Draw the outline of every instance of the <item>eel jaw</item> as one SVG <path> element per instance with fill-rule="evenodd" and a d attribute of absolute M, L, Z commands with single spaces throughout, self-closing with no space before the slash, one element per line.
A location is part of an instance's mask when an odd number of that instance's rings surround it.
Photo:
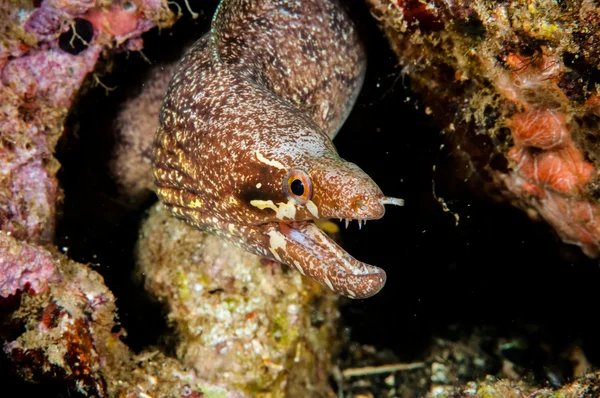
<path fill-rule="evenodd" d="M 335 292 L 354 299 L 362 299 L 372 296 L 380 291 L 386 282 L 386 272 L 380 268 L 356 260 L 323 232 L 311 221 L 286 223 L 282 222 L 266 224 L 267 228 L 263 233 L 269 236 L 269 250 L 276 260 L 295 268 L 301 273 L 309 277 L 319 283 L 328 287 Z"/>

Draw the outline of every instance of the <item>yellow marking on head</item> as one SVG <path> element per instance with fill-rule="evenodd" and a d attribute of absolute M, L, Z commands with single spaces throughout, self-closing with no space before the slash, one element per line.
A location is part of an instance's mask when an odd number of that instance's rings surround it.
<path fill-rule="evenodd" d="M 278 203 L 278 210 L 276 211 L 276 215 L 278 219 L 282 220 L 285 218 L 294 219 L 296 211 L 296 207 L 293 201 L 291 199 L 286 203 Z"/>
<path fill-rule="evenodd" d="M 270 236 L 269 245 L 269 249 L 274 256 L 278 261 L 282 261 L 280 257 L 275 250 L 279 249 L 286 250 L 286 244 L 285 237 L 278 231 L 269 231 L 268 234 Z"/>
<path fill-rule="evenodd" d="M 203 202 L 199 199 L 195 199 L 194 201 L 189 203 L 188 206 L 190 208 L 197 209 L 202 207 L 203 206 Z"/>
<path fill-rule="evenodd" d="M 253 206 L 263 210 L 266 208 L 272 208 L 276 213 L 278 209 L 277 207 L 273 202 L 272 200 L 266 200 L 268 201 L 262 200 L 251 200 L 250 204 Z"/>
<path fill-rule="evenodd" d="M 276 205 L 272 200 L 253 200 L 249 203 L 253 206 L 263 210 L 266 208 L 270 208 L 276 212 L 276 216 L 279 220 L 283 220 L 286 218 L 290 219 L 294 219 L 296 211 L 296 208 L 294 203 L 291 199 L 286 203 L 281 202 Z"/>
<path fill-rule="evenodd" d="M 271 166 L 275 167 L 279 169 L 285 169 L 285 167 L 279 162 L 275 160 L 270 160 L 265 157 L 257 150 L 255 152 L 256 156 L 259 161 L 268 165 Z"/>
<path fill-rule="evenodd" d="M 319 214 L 317 206 L 310 200 L 308 200 L 307 204 L 306 202 L 306 207 L 311 214 L 316 218 L 319 218 Z"/>
<path fill-rule="evenodd" d="M 261 183 L 257 183 L 256 186 L 257 190 L 258 189 L 262 187 L 262 184 Z"/>
<path fill-rule="evenodd" d="M 237 199 L 233 196 L 230 196 L 229 199 L 229 204 L 236 205 L 240 204 L 239 203 Z"/>

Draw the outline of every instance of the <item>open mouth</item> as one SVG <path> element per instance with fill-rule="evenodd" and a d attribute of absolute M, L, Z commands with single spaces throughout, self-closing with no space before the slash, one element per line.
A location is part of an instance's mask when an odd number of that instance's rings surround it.
<path fill-rule="evenodd" d="M 345 251 L 322 231 L 311 221 L 271 224 L 265 233 L 269 236 L 270 252 L 281 262 L 296 268 L 299 272 L 328 287 L 332 290 L 349 298 L 358 299 L 367 298 L 379 292 L 386 282 L 386 272 L 380 268 L 358 261 Z M 360 225 L 362 220 L 358 220 Z"/>

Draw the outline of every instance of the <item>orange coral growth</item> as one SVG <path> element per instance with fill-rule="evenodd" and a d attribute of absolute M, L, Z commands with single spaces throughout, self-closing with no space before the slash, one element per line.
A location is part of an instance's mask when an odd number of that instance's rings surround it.
<path fill-rule="evenodd" d="M 567 111 L 569 102 L 557 84 L 563 72 L 563 66 L 555 55 L 543 51 L 541 56 L 529 58 L 510 53 L 505 59 L 510 71 L 495 77 L 495 82 L 498 89 L 505 97 L 521 106 L 524 111 L 516 113 L 507 119 L 505 125 L 510 128 L 514 145 L 508 152 L 507 156 L 512 165 L 512 171 L 503 178 L 509 190 L 535 208 L 541 216 L 553 226 L 565 242 L 579 245 L 586 254 L 594 257 L 600 254 L 600 224 L 596 215 L 600 215 L 600 206 L 583 197 L 584 189 L 594 172 L 594 165 L 587 161 L 584 154 L 575 144 L 570 135 L 568 121 L 572 115 L 572 111 Z"/>
<path fill-rule="evenodd" d="M 547 48 L 542 48 L 541 56 L 528 57 L 512 53 L 507 56 L 506 63 L 513 72 L 511 78 L 514 85 L 522 89 L 535 86 L 541 84 L 545 81 L 549 81 L 559 77 L 562 72 L 562 67 L 558 57 L 553 54 L 548 52 Z"/>
<path fill-rule="evenodd" d="M 530 57 L 523 56 L 512 53 L 507 56 L 505 62 L 509 71 L 491 76 L 499 93 L 519 105 L 525 110 L 537 109 L 542 111 L 560 109 L 562 105 L 568 105 L 569 101 L 563 92 L 557 84 L 563 73 L 563 68 L 560 58 L 546 48 L 542 48 L 541 52 Z M 486 70 L 494 74 L 495 69 L 492 65 L 487 65 Z M 488 64 L 488 60 L 483 63 Z"/>
<path fill-rule="evenodd" d="M 519 147 L 514 147 L 509 150 L 508 156 L 515 164 L 514 171 L 527 180 L 541 187 L 550 189 L 565 194 L 576 194 L 580 193 L 592 174 L 594 169 L 591 164 L 583 160 L 581 152 L 571 145 L 552 151 L 547 151 L 533 152 L 527 148 Z"/>
<path fill-rule="evenodd" d="M 105 32 L 116 37 L 122 37 L 134 32 L 138 24 L 140 17 L 135 9 L 127 10 L 119 6 L 113 6 L 109 8 L 100 8 L 92 10 L 83 16 L 86 19 L 93 24 L 95 30 L 99 32 Z"/>
<path fill-rule="evenodd" d="M 544 149 L 549 149 L 561 145 L 569 136 L 565 120 L 565 115 L 556 111 L 550 110 L 534 110 L 515 114 L 506 123 L 511 130 L 515 144 L 521 146 L 529 146 Z"/>
<path fill-rule="evenodd" d="M 590 257 L 597 257 L 600 253 L 600 245 L 597 238 L 600 234 L 600 206 L 592 202 L 562 195 L 548 189 L 544 189 L 523 179 L 517 173 L 513 173 L 505 176 L 504 180 L 507 186 L 514 194 L 525 199 L 529 198 L 529 202 L 545 220 L 553 226 L 563 241 L 580 246 L 583 252 Z"/>
<path fill-rule="evenodd" d="M 468 159 L 468 166 L 486 179 L 489 175 L 516 204 L 528 210 L 534 210 L 554 227 L 565 241 L 579 245 L 590 255 L 600 254 L 600 223 L 595 221 L 600 195 L 600 174 L 594 171 L 600 167 L 600 142 L 598 135 L 600 124 L 600 76 L 598 72 L 600 49 L 600 13 L 593 2 L 574 2 L 567 7 L 560 2 L 478 1 L 458 1 L 368 0 L 389 39 L 405 73 L 411 77 L 411 85 L 423 95 L 425 104 L 434 110 L 434 116 L 449 128 L 458 151 Z M 443 29 L 437 31 L 427 30 L 421 22 L 426 22 L 427 17 L 443 24 Z M 473 140 L 473 133 L 491 137 L 491 145 L 481 145 L 485 140 Z M 590 208 L 589 214 L 582 218 L 580 208 Z M 504 133 L 503 126 L 510 128 L 510 138 Z"/>

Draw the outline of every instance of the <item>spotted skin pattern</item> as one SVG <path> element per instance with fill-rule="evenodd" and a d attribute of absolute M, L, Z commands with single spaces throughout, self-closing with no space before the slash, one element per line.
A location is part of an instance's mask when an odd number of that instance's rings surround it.
<path fill-rule="evenodd" d="M 376 293 L 385 285 L 386 274 L 380 268 L 363 263 L 353 258 L 314 225 L 314 220 L 332 218 L 362 220 L 382 218 L 385 204 L 402 204 L 400 199 L 386 198 L 376 184 L 359 167 L 340 158 L 331 141 L 348 115 L 362 85 L 365 69 L 365 54 L 352 23 L 337 3 L 331 0 L 223 0 L 215 13 L 210 31 L 193 45 L 180 62 L 170 83 L 162 105 L 153 154 L 153 168 L 157 195 L 175 216 L 202 230 L 215 234 L 256 254 L 285 264 L 337 292 L 352 298 L 366 298 Z M 286 188 L 288 174 L 294 169 L 309 175 L 313 190 L 312 196 L 304 203 L 294 198 Z"/>

